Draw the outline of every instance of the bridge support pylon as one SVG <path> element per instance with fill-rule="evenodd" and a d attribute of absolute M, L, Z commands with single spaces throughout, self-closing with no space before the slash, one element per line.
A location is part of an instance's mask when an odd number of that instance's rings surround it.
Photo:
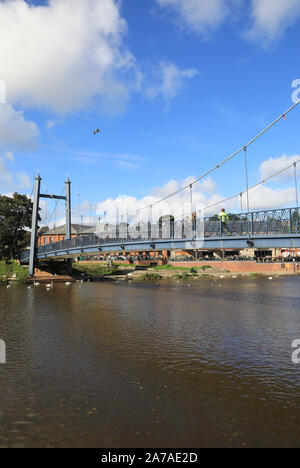
<path fill-rule="evenodd" d="M 71 230 L 71 183 L 68 177 L 65 183 L 65 191 L 66 195 L 65 206 L 66 228 L 66 239 L 71 239 L 72 235 Z M 67 266 L 68 274 L 72 274 L 72 259 L 68 259 L 67 263 L 68 265 Z"/>
<path fill-rule="evenodd" d="M 66 196 L 62 196 L 45 194 L 40 194 L 41 178 L 38 172 L 35 179 L 32 218 L 31 238 L 30 245 L 29 272 L 29 276 L 34 276 L 36 264 L 37 235 L 38 226 L 39 204 L 40 198 L 54 199 L 61 200 L 65 200 L 66 233 L 66 239 L 71 239 L 71 183 L 68 177 L 65 183 L 65 188 Z M 72 260 L 68 260 L 68 270 L 70 274 L 72 270 Z"/>
<path fill-rule="evenodd" d="M 30 248 L 29 273 L 30 276 L 33 276 L 35 271 L 36 251 L 37 227 L 38 229 L 38 214 L 39 208 L 40 190 L 41 178 L 38 172 L 36 179 L 35 177 L 34 196 L 33 204 L 32 221 L 31 235 Z"/>

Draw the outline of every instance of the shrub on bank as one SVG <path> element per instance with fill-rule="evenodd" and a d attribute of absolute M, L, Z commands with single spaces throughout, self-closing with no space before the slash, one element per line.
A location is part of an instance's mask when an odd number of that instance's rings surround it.
<path fill-rule="evenodd" d="M 144 275 L 140 278 L 143 280 L 157 280 L 161 278 L 161 276 L 157 273 L 148 273 Z"/>
<path fill-rule="evenodd" d="M 14 261 L 11 261 L 7 263 L 3 261 L 0 261 L 0 283 L 5 284 L 7 283 L 9 279 L 14 279 L 18 283 L 26 283 L 29 277 L 28 270 L 26 267 L 21 266 L 18 262 Z"/>
<path fill-rule="evenodd" d="M 94 264 L 89 265 L 87 264 L 73 264 L 73 272 L 77 272 L 81 275 L 83 273 L 92 277 L 101 277 L 115 275 L 119 273 L 118 268 L 116 265 L 111 268 L 106 267 L 102 265 Z"/>

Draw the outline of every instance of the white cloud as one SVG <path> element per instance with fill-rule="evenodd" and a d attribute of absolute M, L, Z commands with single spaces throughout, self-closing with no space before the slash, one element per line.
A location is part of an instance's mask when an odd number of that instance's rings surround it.
<path fill-rule="evenodd" d="M 267 185 L 260 185 L 249 192 L 250 211 L 255 210 L 275 209 L 287 207 L 295 205 L 295 188 L 291 187 L 284 189 L 273 189 Z M 246 197 L 244 194 L 243 199 L 244 211 L 246 207 Z"/>
<path fill-rule="evenodd" d="M 105 106 L 109 100 L 111 107 L 123 107 L 123 102 L 127 100 L 130 86 L 137 85 L 137 78 L 135 59 L 122 44 L 127 31 L 127 24 L 120 14 L 119 3 L 115 0 L 50 0 L 46 6 L 35 6 L 23 0 L 5 0 L 0 2 L 0 77 L 5 80 L 7 91 L 7 98 L 10 102 L 20 104 L 25 107 L 44 107 L 58 113 L 64 113 L 88 107 L 94 98 L 102 99 Z"/>
<path fill-rule="evenodd" d="M 262 179 L 265 179 L 269 177 L 273 174 L 280 171 L 285 168 L 298 161 L 300 161 L 300 155 L 288 156 L 284 154 L 278 158 L 270 158 L 262 163 L 259 168 L 259 171 Z M 272 179 L 274 183 L 275 182 L 289 182 L 294 175 L 294 171 L 292 167 L 291 169 L 285 171 Z M 300 164 L 298 164 L 298 171 L 300 168 Z"/>
<path fill-rule="evenodd" d="M 120 168 L 129 171 L 136 170 L 140 168 L 140 164 L 145 159 L 139 156 L 128 154 L 118 154 L 112 156 L 112 159 L 114 159 L 114 164 Z"/>
<path fill-rule="evenodd" d="M 176 64 L 164 61 L 159 63 L 157 83 L 151 86 L 146 89 L 146 95 L 151 99 L 153 99 L 160 95 L 162 96 L 164 100 L 168 103 L 178 95 L 182 90 L 184 83 L 186 79 L 192 79 L 200 73 L 196 69 L 192 68 L 188 69 L 180 69 Z"/>
<path fill-rule="evenodd" d="M 3 157 L 4 158 L 0 158 L 0 192 L 2 193 L 18 191 L 22 191 L 29 188 L 31 184 L 30 179 L 28 175 L 22 172 L 15 174 L 11 171 L 7 164 L 7 158 Z"/>
<path fill-rule="evenodd" d="M 98 204 L 97 209 L 97 214 L 102 217 L 106 212 L 106 221 L 114 223 L 118 212 L 120 220 L 126 220 L 129 212 L 128 222 L 147 221 L 150 219 L 150 208 L 142 209 L 153 204 L 152 215 L 152 219 L 155 223 L 160 216 L 170 214 L 179 220 L 183 217 L 189 217 L 191 212 L 190 197 L 190 192 L 189 188 L 155 205 L 160 200 L 181 188 L 186 186 L 194 181 L 196 177 L 190 176 L 183 181 L 171 180 L 161 187 L 153 187 L 151 195 L 140 198 L 125 195 L 121 195 L 113 199 L 110 198 Z M 240 197 L 238 194 L 233 200 L 223 201 L 227 197 L 219 191 L 213 178 L 207 178 L 193 186 L 192 196 L 193 204 L 193 211 L 197 211 L 199 217 L 208 217 L 218 213 L 223 206 L 229 212 L 235 212 L 240 213 Z M 294 184 L 286 188 L 274 188 L 270 184 L 262 184 L 249 191 L 250 211 L 274 209 L 282 207 L 295 206 L 295 189 Z M 246 193 L 242 196 L 243 210 L 245 213 L 247 206 Z"/>
<path fill-rule="evenodd" d="M 265 47 L 278 40 L 284 36 L 287 29 L 295 24 L 300 19 L 300 0 L 252 0 L 248 9 L 246 0 L 155 0 L 161 7 L 176 13 L 180 27 L 185 27 L 205 37 L 211 32 L 215 30 L 228 19 L 235 18 L 236 13 L 240 19 L 243 13 L 250 23 L 248 30 L 244 34 L 244 38 L 250 41 L 254 41 Z"/>
<path fill-rule="evenodd" d="M 26 121 L 22 111 L 16 111 L 10 104 L 0 104 L 0 147 L 4 148 L 29 149 L 33 148 L 39 133 L 38 127 L 34 122 Z"/>
<path fill-rule="evenodd" d="M 259 41 L 265 46 L 267 46 L 271 43 L 283 37 L 287 29 L 295 24 L 300 17 L 300 0 L 252 0 L 252 17 L 254 24 L 247 33 L 245 37 L 250 40 Z"/>
<path fill-rule="evenodd" d="M 189 215 L 191 211 L 190 198 L 190 190 L 187 189 L 173 197 L 166 200 L 156 205 L 155 203 L 166 196 L 189 184 L 195 180 L 193 175 L 180 182 L 175 180 L 168 181 L 163 187 L 154 187 L 151 195 L 146 196 L 139 199 L 135 197 L 125 195 L 121 195 L 114 199 L 108 199 L 98 204 L 97 209 L 97 214 L 102 215 L 105 211 L 107 214 L 107 218 L 112 221 L 117 212 L 125 220 L 127 216 L 127 211 L 130 215 L 128 220 L 147 220 L 150 213 L 149 209 L 140 210 L 145 207 L 154 204 L 152 213 L 153 221 L 157 220 L 161 215 L 171 214 L 178 218 Z M 211 204 L 217 203 L 224 198 L 215 191 L 216 186 L 214 180 L 209 178 L 193 186 L 193 211 L 197 211 Z M 218 211 L 220 207 L 217 206 L 205 212 L 205 217 Z M 233 209 L 235 206 L 235 201 L 226 203 L 226 208 Z"/>
<path fill-rule="evenodd" d="M 12 152 L 8 151 L 5 153 L 5 157 L 8 161 L 13 162 L 14 162 L 14 154 Z"/>
<path fill-rule="evenodd" d="M 229 10 L 229 6 L 228 1 L 222 0 L 156 0 L 159 5 L 170 10 L 174 10 L 177 14 L 178 19 L 182 27 L 187 27 L 192 30 L 205 36 L 212 30 L 218 27 L 227 17 Z"/>
<path fill-rule="evenodd" d="M 55 127 L 56 123 L 56 122 L 52 120 L 48 120 L 46 124 L 47 131 L 48 130 L 49 130 Z"/>

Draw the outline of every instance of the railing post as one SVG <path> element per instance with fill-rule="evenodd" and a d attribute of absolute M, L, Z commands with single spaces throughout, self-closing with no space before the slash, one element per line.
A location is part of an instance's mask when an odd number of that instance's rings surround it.
<path fill-rule="evenodd" d="M 193 239 L 197 238 L 196 237 L 197 221 L 197 220 L 196 213 L 194 217 L 192 217 L 192 231 Z"/>
<path fill-rule="evenodd" d="M 36 251 L 37 230 L 38 224 L 39 199 L 40 197 L 40 187 L 41 179 L 38 173 L 35 179 L 34 198 L 33 202 L 32 219 L 31 237 L 30 248 L 29 271 L 29 276 L 33 276 L 35 271 Z"/>
<path fill-rule="evenodd" d="M 254 213 L 251 213 L 251 235 L 255 234 L 254 233 Z"/>
<path fill-rule="evenodd" d="M 292 234 L 292 209 L 289 209 L 289 234 Z"/>
<path fill-rule="evenodd" d="M 223 225 L 222 218 L 220 218 L 220 237 L 224 236 L 223 235 Z"/>

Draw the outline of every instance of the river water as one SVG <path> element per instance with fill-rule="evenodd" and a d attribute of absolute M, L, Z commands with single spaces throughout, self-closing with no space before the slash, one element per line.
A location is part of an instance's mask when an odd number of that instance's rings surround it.
<path fill-rule="evenodd" d="M 0 287 L 0 338 L 7 343 L 7 363 L 0 365 L 0 447 L 155 447 L 159 448 L 210 447 L 300 447 L 300 366 L 292 363 L 292 341 L 300 338 L 300 285 L 298 277 L 272 279 L 260 278 L 176 281 L 170 280 L 157 283 L 122 283 L 106 282 L 67 286 L 57 283 L 49 293 L 43 285 L 28 290 L 26 286 Z"/>

